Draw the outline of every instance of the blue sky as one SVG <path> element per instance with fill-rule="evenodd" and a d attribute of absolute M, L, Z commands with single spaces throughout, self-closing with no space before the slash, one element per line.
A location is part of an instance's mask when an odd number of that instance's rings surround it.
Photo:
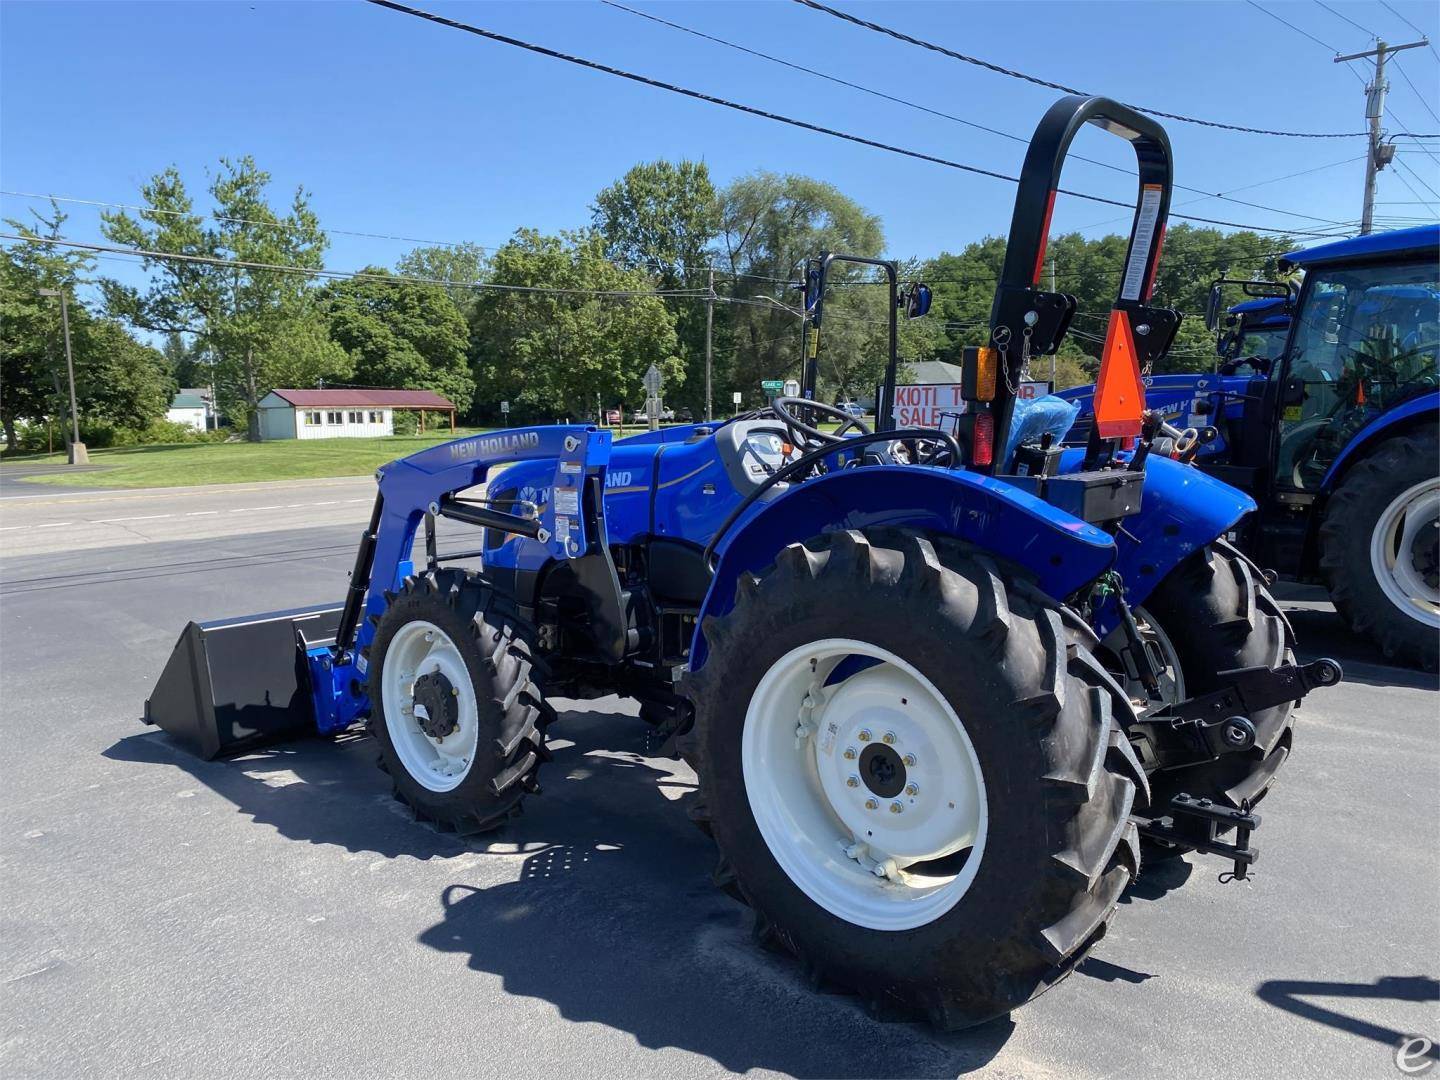
<path fill-rule="evenodd" d="M 593 194 L 640 159 L 702 157 L 719 183 L 760 168 L 825 177 L 882 217 L 892 255 L 929 255 L 1007 228 L 1014 186 L 789 128 L 585 70 L 357 2 L 4 3 L 0 13 L 0 188 L 130 203 L 149 174 L 175 163 L 196 190 L 219 156 L 250 153 L 275 176 L 278 196 L 303 183 L 326 228 L 498 246 L 520 225 L 552 230 L 585 224 Z M 1255 126 L 1304 131 L 1357 131 L 1363 127 L 1363 85 L 1323 47 L 1245 3 L 864 3 L 836 0 L 846 10 L 995 62 L 1150 108 Z M 587 0 L 546 3 L 414 3 L 496 31 L 743 102 L 1013 175 L 1023 156 L 1023 145 L 808 77 Z M 625 1 L 671 20 L 1025 137 L 1057 93 L 926 52 L 783 0 L 743 3 Z M 1178 182 L 1214 193 L 1314 168 L 1307 176 L 1237 192 L 1236 197 L 1337 222 L 1359 218 L 1363 139 L 1275 139 L 1169 122 Z M 1393 73 L 1388 129 L 1440 132 L 1440 62 L 1430 50 L 1401 53 L 1401 66 L 1428 101 Z M 1440 166 L 1410 143 L 1380 182 L 1381 215 L 1434 217 L 1435 206 L 1407 205 L 1440 189 Z M 1368 35 L 1312 1 L 1263 0 L 1265 8 L 1347 53 L 1369 47 Z M 1256 225 L 1305 227 L 1305 219 L 1179 192 L 1171 209 Z M 412 244 L 333 233 L 328 265 L 341 269 L 392 263 Z M 1114 209 L 1062 197 L 1053 231 L 1115 232 Z M 1394 43 L 1414 33 L 1381 3 L 1334 1 L 1336 11 Z M 1133 198 L 1133 180 L 1074 160 L 1066 169 L 1066 185 L 1122 200 Z M 1118 165 L 1134 165 L 1120 140 L 1087 130 L 1074 150 Z M 1440 5 L 1390 0 L 1399 13 L 1440 41 Z M 70 206 L 69 236 L 99 239 L 97 208 Z M 4 216 L 19 216 L 29 200 L 4 196 Z"/>

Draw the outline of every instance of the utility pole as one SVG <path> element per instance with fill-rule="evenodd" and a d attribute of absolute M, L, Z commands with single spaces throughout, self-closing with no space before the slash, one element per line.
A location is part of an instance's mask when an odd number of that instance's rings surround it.
<path fill-rule="evenodd" d="M 88 454 L 84 445 L 80 440 L 71 339 L 68 318 L 68 296 L 65 291 L 41 288 L 37 293 L 42 297 L 56 297 L 60 299 L 69 389 L 69 399 L 72 433 L 67 461 L 72 465 L 79 464 L 88 464 Z"/>
<path fill-rule="evenodd" d="M 713 316 L 715 296 L 714 285 L 714 269 L 711 265 L 708 274 L 708 283 L 706 303 L 705 362 L 705 418 L 707 422 L 713 419 L 712 394 L 712 344 Z"/>
<path fill-rule="evenodd" d="M 1383 144 L 1381 132 L 1387 86 L 1384 75 L 1385 62 L 1390 53 L 1429 45 L 1428 39 L 1399 45 L 1390 45 L 1378 38 L 1374 49 L 1358 53 L 1334 57 L 1334 63 L 1341 63 L 1373 57 L 1375 62 L 1374 80 L 1366 87 L 1367 97 L 1366 116 L 1369 123 L 1369 143 L 1367 157 L 1360 231 L 1362 235 L 1372 233 L 1376 179 L 1377 173 L 1393 160 L 1395 146 Z"/>

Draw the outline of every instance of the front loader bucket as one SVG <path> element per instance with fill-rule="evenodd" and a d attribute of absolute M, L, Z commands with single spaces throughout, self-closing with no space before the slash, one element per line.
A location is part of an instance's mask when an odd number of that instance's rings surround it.
<path fill-rule="evenodd" d="M 316 731 L 306 649 L 330 643 L 336 635 L 341 605 L 300 609 L 186 625 L 145 707 L 144 722 L 159 726 L 189 751 L 207 760 L 258 745 Z"/>

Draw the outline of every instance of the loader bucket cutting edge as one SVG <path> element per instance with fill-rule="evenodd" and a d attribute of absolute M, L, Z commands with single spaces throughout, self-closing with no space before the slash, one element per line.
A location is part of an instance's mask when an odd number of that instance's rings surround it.
<path fill-rule="evenodd" d="M 184 628 L 145 706 L 144 722 L 160 727 L 187 750 L 207 760 L 317 730 L 311 683 L 309 651 L 334 641 L 342 605 L 329 606 L 304 608 L 201 623 L 191 622 Z"/>

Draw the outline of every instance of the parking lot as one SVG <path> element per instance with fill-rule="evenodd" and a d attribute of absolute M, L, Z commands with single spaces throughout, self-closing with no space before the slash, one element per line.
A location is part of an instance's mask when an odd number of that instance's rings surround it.
<path fill-rule="evenodd" d="M 0 936 L 1 1068 L 7 1076 L 133 1076 L 568 1075 L 703 1076 L 742 1072 L 824 1076 L 1391 1076 L 1402 1037 L 1440 1038 L 1440 785 L 1440 719 L 1434 677 L 1385 666 L 1347 632 L 1317 589 L 1281 591 L 1306 655 L 1332 654 L 1346 666 L 1346 683 L 1305 701 L 1291 761 L 1262 812 L 1261 860 L 1250 883 L 1219 884 L 1220 863 L 1195 857 L 1142 874 L 1109 934 L 1077 974 L 1013 1017 L 956 1035 L 872 1020 L 851 997 L 812 994 L 794 963 L 750 943 L 747 913 L 710 885 L 711 845 L 687 820 L 681 801 L 695 780 L 685 765 L 662 757 L 629 701 L 576 703 L 553 731 L 557 752 L 525 814 L 498 834 L 467 841 L 431 832 L 394 802 L 364 737 L 294 743 L 226 762 L 200 763 L 139 722 L 143 703 L 184 622 L 338 599 L 367 504 L 347 487 L 283 499 L 259 489 L 251 505 L 325 502 L 320 520 L 224 513 L 239 495 L 222 491 L 183 496 L 191 524 L 100 506 L 101 494 L 0 502 L 5 524 L 155 517 L 140 521 L 0 533 L 0 631 L 4 901 Z"/>

